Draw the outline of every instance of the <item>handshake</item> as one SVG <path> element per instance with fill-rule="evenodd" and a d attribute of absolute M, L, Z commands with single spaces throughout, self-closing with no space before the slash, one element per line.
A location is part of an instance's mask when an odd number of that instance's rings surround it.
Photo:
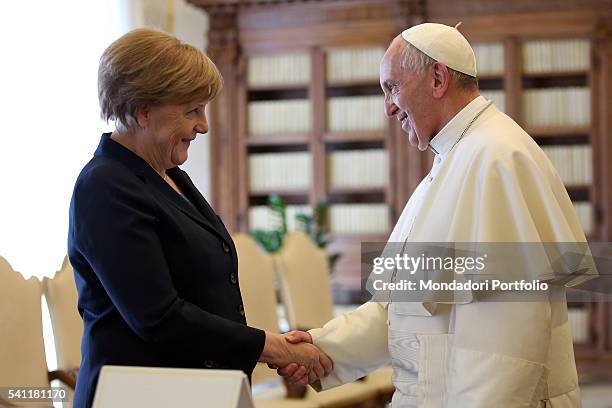
<path fill-rule="evenodd" d="M 317 347 L 312 344 L 312 339 L 309 333 L 300 331 L 293 331 L 282 335 L 274 333 L 266 332 L 266 336 L 264 348 L 259 360 L 261 362 L 267 363 L 270 368 L 277 369 L 278 374 L 284 377 L 290 384 L 305 385 L 310 384 L 328 375 L 333 370 L 333 363 L 331 359 Z"/>

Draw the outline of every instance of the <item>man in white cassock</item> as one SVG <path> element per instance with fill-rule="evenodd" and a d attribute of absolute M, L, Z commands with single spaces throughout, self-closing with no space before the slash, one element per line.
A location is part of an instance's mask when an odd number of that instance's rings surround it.
<path fill-rule="evenodd" d="M 381 62 L 380 82 L 385 94 L 385 113 L 399 119 L 411 142 L 423 151 L 429 148 L 435 155 L 432 169 L 413 192 L 388 242 L 587 242 L 563 183 L 549 160 L 530 136 L 509 117 L 478 93 L 475 54 L 468 42 L 456 28 L 439 24 L 425 23 L 407 29 L 392 41 Z M 561 301 L 422 303 L 415 302 L 371 301 L 352 312 L 337 317 L 321 328 L 287 334 L 288 342 L 311 341 L 334 360 L 333 373 L 312 385 L 323 390 L 353 381 L 391 362 L 395 389 L 392 404 L 394 408 L 417 407 L 421 408 L 454 407 L 460 408 L 579 407 L 581 403 L 563 285 L 554 290 Z M 291 364 L 278 372 L 294 381 L 305 382 L 304 369 Z M 585 277 L 567 279 L 565 284 L 574 285 Z"/>

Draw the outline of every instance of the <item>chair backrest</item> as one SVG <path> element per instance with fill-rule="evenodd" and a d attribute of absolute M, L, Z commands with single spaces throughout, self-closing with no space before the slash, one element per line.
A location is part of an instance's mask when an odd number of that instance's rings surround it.
<path fill-rule="evenodd" d="M 308 329 L 320 327 L 333 318 L 333 303 L 331 293 L 328 258 L 324 250 L 317 247 L 307 235 L 301 232 L 293 232 L 288 234 L 279 253 L 274 258 L 278 269 L 281 285 L 281 293 L 289 325 L 293 329 Z"/>
<path fill-rule="evenodd" d="M 245 234 L 237 234 L 232 237 L 237 248 L 239 269 L 239 279 L 243 302 L 249 326 L 275 333 L 279 332 L 276 296 L 274 286 L 274 265 L 271 256 L 261 251 L 253 239 Z M 264 364 L 258 363 L 253 373 L 253 384 L 274 379 L 278 379 L 278 375 Z"/>
<path fill-rule="evenodd" d="M 41 297 L 42 293 L 40 281 L 34 277 L 27 280 L 19 273 L 13 270 L 10 265 L 4 258 L 0 257 L 0 384 L 33 387 L 40 387 L 49 386 L 42 327 Z"/>
<path fill-rule="evenodd" d="M 43 288 L 50 313 L 58 362 L 58 367 L 65 369 L 71 369 L 80 367 L 81 357 L 81 342 L 83 330 L 83 323 L 77 309 L 77 301 L 78 297 L 72 268 L 66 256 L 61 269 L 51 278 L 45 278 L 43 281 Z"/>

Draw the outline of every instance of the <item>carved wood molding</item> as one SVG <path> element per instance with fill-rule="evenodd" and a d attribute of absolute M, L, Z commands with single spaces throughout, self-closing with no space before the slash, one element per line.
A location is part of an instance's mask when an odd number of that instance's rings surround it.
<path fill-rule="evenodd" d="M 269 10 L 276 7 L 335 5 L 358 8 L 366 4 L 374 5 L 380 8 L 392 8 L 396 11 L 399 10 L 402 15 L 425 15 L 426 0 L 186 0 L 190 3 L 209 12 L 217 10 L 233 11 L 244 10 Z"/>
<path fill-rule="evenodd" d="M 238 57 L 239 48 L 238 35 L 237 10 L 227 9 L 217 9 L 209 11 L 209 22 L 208 45 L 207 53 L 217 64 L 222 65 L 234 64 Z"/>

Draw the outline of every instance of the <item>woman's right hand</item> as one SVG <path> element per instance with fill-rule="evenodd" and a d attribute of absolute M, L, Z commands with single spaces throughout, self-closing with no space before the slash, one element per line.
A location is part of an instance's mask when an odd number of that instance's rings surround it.
<path fill-rule="evenodd" d="M 285 336 L 274 333 L 266 332 L 266 339 L 263 351 L 259 361 L 266 363 L 274 367 L 286 367 L 292 364 L 299 366 L 299 371 L 307 373 L 301 380 L 295 383 L 306 385 L 326 376 L 332 371 L 333 364 L 330 358 L 314 345 L 307 342 L 292 344 L 285 340 Z"/>

